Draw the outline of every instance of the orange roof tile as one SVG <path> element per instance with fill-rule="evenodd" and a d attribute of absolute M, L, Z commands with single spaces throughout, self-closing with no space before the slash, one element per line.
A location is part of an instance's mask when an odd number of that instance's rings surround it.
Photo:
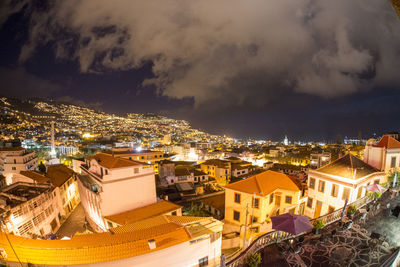
<path fill-rule="evenodd" d="M 185 227 L 170 221 L 164 217 L 160 216 L 133 224 L 112 229 L 112 232 L 80 235 L 76 235 L 69 240 L 34 240 L 12 235 L 8 235 L 11 242 L 21 262 L 26 263 L 49 265 L 65 265 L 88 264 L 111 261 L 132 257 L 156 251 L 191 240 L 191 238 Z M 7 256 L 6 261 L 16 262 L 18 261 L 8 242 L 3 233 L 0 233 L 0 247 L 5 249 Z M 156 244 L 156 249 L 150 249 L 148 243 L 149 239 L 154 239 Z"/>
<path fill-rule="evenodd" d="M 265 196 L 277 189 L 283 189 L 295 191 L 300 191 L 299 187 L 295 184 L 289 176 L 285 174 L 273 171 L 268 170 L 259 174 L 257 174 L 246 179 L 225 186 L 225 188 L 247 193 L 252 194 L 254 193 L 258 195 Z"/>
<path fill-rule="evenodd" d="M 114 157 L 111 155 L 104 153 L 99 153 L 95 155 L 87 158 L 86 159 L 90 160 L 94 159 L 102 166 L 109 169 L 115 168 L 119 168 L 135 166 L 143 165 L 142 163 L 131 160 L 120 158 Z"/>
<path fill-rule="evenodd" d="M 109 216 L 105 216 L 105 220 L 106 219 L 121 225 L 124 225 L 139 221 L 144 219 L 153 217 L 165 214 L 176 210 L 182 208 L 182 206 L 173 203 L 168 201 L 162 201 L 153 204 L 121 213 Z"/>
<path fill-rule="evenodd" d="M 400 148 L 400 142 L 398 141 L 394 138 L 390 136 L 386 135 L 385 136 L 384 135 L 376 146 L 377 147 L 384 147 L 388 149 L 399 148 Z"/>
<path fill-rule="evenodd" d="M 38 183 L 46 183 L 50 180 L 42 174 L 36 171 L 21 171 L 20 174 L 27 177 L 32 179 L 33 180 Z"/>
<path fill-rule="evenodd" d="M 51 165 L 47 167 L 47 170 L 46 177 L 48 177 L 51 183 L 56 187 L 58 187 L 62 185 L 69 179 L 73 176 L 74 172 L 73 170 L 62 164 L 57 164 L 59 165 Z"/>

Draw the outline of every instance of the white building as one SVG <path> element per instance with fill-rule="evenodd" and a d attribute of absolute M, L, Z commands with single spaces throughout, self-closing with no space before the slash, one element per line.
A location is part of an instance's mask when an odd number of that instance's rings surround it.
<path fill-rule="evenodd" d="M 393 168 L 400 168 L 400 142 L 388 135 L 384 135 L 381 139 L 377 144 L 374 144 L 374 140 L 369 140 L 366 144 L 364 152 L 364 161 L 374 167 L 386 173 L 387 173 Z"/>
<path fill-rule="evenodd" d="M 343 207 L 346 199 L 351 203 L 363 197 L 368 193 L 365 187 L 370 184 L 376 183 L 379 184 L 386 182 L 385 173 L 381 172 L 349 153 L 333 162 L 323 167 L 316 170 L 309 170 L 308 177 L 308 197 L 305 214 L 311 218 L 315 218 L 326 214 Z"/>
<path fill-rule="evenodd" d="M 330 163 L 331 159 L 331 153 L 329 152 L 324 152 L 320 153 L 311 153 L 310 156 L 310 169 L 317 169 L 322 167 Z"/>
<path fill-rule="evenodd" d="M 58 214 L 57 201 L 56 193 L 53 190 L 50 184 L 36 184 L 20 182 L 17 182 L 0 190 L 0 214 L 4 223 L 6 232 L 30 238 L 40 237 L 44 237 L 49 234 L 56 233 L 60 225 Z"/>
<path fill-rule="evenodd" d="M 36 169 L 38 165 L 37 158 L 34 152 L 27 153 L 24 148 L 20 147 L 5 147 L 0 149 L 0 174 L 3 174 L 8 179 L 12 174 L 17 173 L 21 171 L 32 170 Z"/>
<path fill-rule="evenodd" d="M 155 203 L 157 202 L 155 186 L 155 181 L 154 170 L 139 162 L 115 157 L 109 154 L 99 153 L 91 157 L 85 158 L 85 164 L 81 164 L 82 173 L 79 177 L 78 184 L 81 200 L 83 206 L 88 220 L 93 228 L 102 231 L 107 229 L 103 217 L 113 215 Z"/>

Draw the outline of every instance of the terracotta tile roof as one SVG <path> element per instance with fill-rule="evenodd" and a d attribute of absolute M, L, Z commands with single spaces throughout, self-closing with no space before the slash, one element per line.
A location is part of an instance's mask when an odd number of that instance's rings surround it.
<path fill-rule="evenodd" d="M 216 159 L 212 159 L 208 160 L 200 164 L 204 165 L 217 166 L 219 168 L 229 168 L 230 164 L 230 163 L 231 162 L 222 160 Z"/>
<path fill-rule="evenodd" d="M 175 169 L 175 176 L 190 176 L 191 174 L 191 170 L 194 168 L 190 166 L 176 166 Z"/>
<path fill-rule="evenodd" d="M 390 136 L 386 135 L 384 136 L 383 136 L 376 146 L 377 147 L 384 147 L 388 149 L 399 148 L 400 148 L 400 142 L 398 141 L 394 138 Z"/>
<path fill-rule="evenodd" d="M 207 220 L 211 218 L 209 217 L 205 217 L 187 216 L 177 216 L 165 215 L 165 216 L 167 219 L 180 225 L 184 225 L 191 224 L 195 222 L 200 222 L 198 221 Z"/>
<path fill-rule="evenodd" d="M 295 184 L 289 176 L 285 174 L 269 170 L 264 172 L 257 174 L 248 178 L 225 186 L 225 188 L 247 193 L 252 194 L 254 193 L 258 195 L 265 196 L 277 189 L 283 189 L 295 191 L 300 191 L 299 187 Z"/>
<path fill-rule="evenodd" d="M 47 167 L 47 170 L 46 177 L 48 177 L 50 181 L 55 187 L 59 187 L 62 185 L 69 179 L 73 176 L 74 172 L 73 170 L 62 164 L 57 164 L 59 165 L 51 165 Z"/>
<path fill-rule="evenodd" d="M 201 199 L 200 202 L 201 202 L 218 210 L 223 211 L 224 211 L 225 207 L 225 194 L 220 194 L 218 195 L 217 195 L 206 198 Z"/>
<path fill-rule="evenodd" d="M 183 207 L 168 201 L 161 201 L 156 203 L 152 204 L 139 208 L 128 211 L 122 213 L 109 216 L 105 216 L 106 219 L 116 223 L 122 225 L 133 223 L 144 219 L 153 217 L 161 215 L 167 213 L 172 212 Z"/>
<path fill-rule="evenodd" d="M 33 180 L 38 183 L 46 183 L 50 180 L 42 174 L 36 171 L 21 171 L 20 174 L 27 177 L 32 179 Z"/>
<path fill-rule="evenodd" d="M 163 249 L 191 240 L 191 236 L 184 226 L 175 223 L 160 215 L 159 217 L 146 220 L 138 223 L 112 229 L 112 232 L 80 235 L 76 235 L 69 240 L 38 240 L 28 239 L 13 235 L 9 235 L 10 240 L 21 262 L 26 263 L 49 265 L 65 265 L 90 264 L 118 260 L 132 257 L 152 252 Z M 0 233 L 0 247 L 5 249 L 7 256 L 7 261 L 18 262 L 16 257 L 3 233 Z M 150 239 L 155 240 L 156 245 L 156 249 L 150 249 L 148 243 Z"/>
<path fill-rule="evenodd" d="M 315 170 L 315 172 L 319 172 L 328 174 L 342 177 L 352 179 L 358 179 L 379 171 L 373 167 L 361 160 L 356 157 L 350 153 L 349 153 L 344 156 L 334 161 L 327 165 Z"/>
<path fill-rule="evenodd" d="M 20 147 L 1 147 L 0 150 L 0 152 L 11 151 L 21 151 L 25 150 L 24 148 Z"/>
<path fill-rule="evenodd" d="M 144 165 L 142 163 L 131 160 L 121 158 L 113 157 L 112 155 L 104 153 L 99 153 L 95 155 L 87 158 L 85 159 L 90 160 L 94 159 L 102 166 L 109 169 L 136 166 Z"/>

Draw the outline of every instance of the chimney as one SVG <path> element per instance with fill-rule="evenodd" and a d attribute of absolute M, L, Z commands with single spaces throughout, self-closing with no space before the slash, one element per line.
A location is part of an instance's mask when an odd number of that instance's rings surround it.
<path fill-rule="evenodd" d="M 149 241 L 148 239 L 148 243 L 149 247 L 151 250 L 156 248 L 156 243 L 154 239 L 150 239 Z"/>

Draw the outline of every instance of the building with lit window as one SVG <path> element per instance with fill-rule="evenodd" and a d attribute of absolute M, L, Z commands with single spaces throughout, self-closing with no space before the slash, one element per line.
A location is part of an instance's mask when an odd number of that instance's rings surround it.
<path fill-rule="evenodd" d="M 155 186 L 155 181 L 154 170 L 140 162 L 117 157 L 104 153 L 99 153 L 85 159 L 85 163 L 81 165 L 82 174 L 79 176 L 78 185 L 81 201 L 88 221 L 93 228 L 99 231 L 105 231 L 107 227 L 104 220 L 104 216 L 110 216 L 152 204 L 157 202 Z"/>
<path fill-rule="evenodd" d="M 20 182 L 17 182 L 0 190 L 0 214 L 3 225 L 7 233 L 30 238 L 44 237 L 49 234 L 56 233 L 60 225 L 58 213 L 57 200 L 56 194 L 50 184 L 36 184 Z"/>
<path fill-rule="evenodd" d="M 308 197 L 305 214 L 311 218 L 316 218 L 343 207 L 347 198 L 350 204 L 368 193 L 365 188 L 367 185 L 375 183 L 380 184 L 387 181 L 384 173 L 359 159 L 349 153 L 344 156 L 321 168 L 314 170 L 309 170 L 308 177 Z"/>
<path fill-rule="evenodd" d="M 218 183 L 222 185 L 225 185 L 229 183 L 231 176 L 231 162 L 229 161 L 217 159 L 210 159 L 200 164 L 201 171 L 205 173 L 210 177 L 215 178 Z"/>
<path fill-rule="evenodd" d="M 115 157 L 127 159 L 136 161 L 144 163 L 150 165 L 154 168 L 155 173 L 158 173 L 158 163 L 165 158 L 163 152 L 158 151 L 142 150 L 132 150 L 132 148 L 128 148 L 124 147 L 126 148 L 113 148 L 111 152 L 110 153 Z"/>
<path fill-rule="evenodd" d="M 246 224 L 246 218 L 247 224 L 251 232 L 266 232 L 271 231 L 270 217 L 285 213 L 290 213 L 303 214 L 306 200 L 305 192 L 302 191 L 300 186 L 296 182 L 294 178 L 282 173 L 271 171 L 266 171 L 261 173 L 231 184 L 225 186 L 225 223 L 235 226 L 232 230 L 240 228 L 240 232 L 243 232 L 243 228 Z M 249 215 L 246 217 L 246 210 Z"/>
<path fill-rule="evenodd" d="M 12 179 L 12 174 L 19 173 L 20 171 L 33 170 L 37 168 L 38 164 L 37 158 L 34 152 L 26 152 L 25 148 L 19 147 L 5 147 L 0 149 L 0 174 L 3 174 L 7 180 Z"/>
<path fill-rule="evenodd" d="M 331 159 L 331 153 L 327 152 L 324 152 L 320 153 L 311 153 L 310 156 L 310 163 L 309 165 L 310 169 L 317 169 L 322 167 L 330 163 Z"/>
<path fill-rule="evenodd" d="M 64 219 L 68 217 L 80 202 L 80 199 L 77 182 L 77 174 L 73 170 L 62 164 L 48 166 L 46 176 L 49 180 L 49 181 L 55 188 L 56 193 L 59 197 L 58 199 L 59 203 L 58 203 L 61 216 L 63 216 Z"/>
<path fill-rule="evenodd" d="M 365 162 L 383 172 L 388 173 L 391 169 L 396 168 L 400 168 L 400 142 L 394 138 L 389 135 L 384 135 L 381 139 L 376 145 L 373 140 L 369 140 L 366 144 L 364 151 L 364 160 Z"/>

